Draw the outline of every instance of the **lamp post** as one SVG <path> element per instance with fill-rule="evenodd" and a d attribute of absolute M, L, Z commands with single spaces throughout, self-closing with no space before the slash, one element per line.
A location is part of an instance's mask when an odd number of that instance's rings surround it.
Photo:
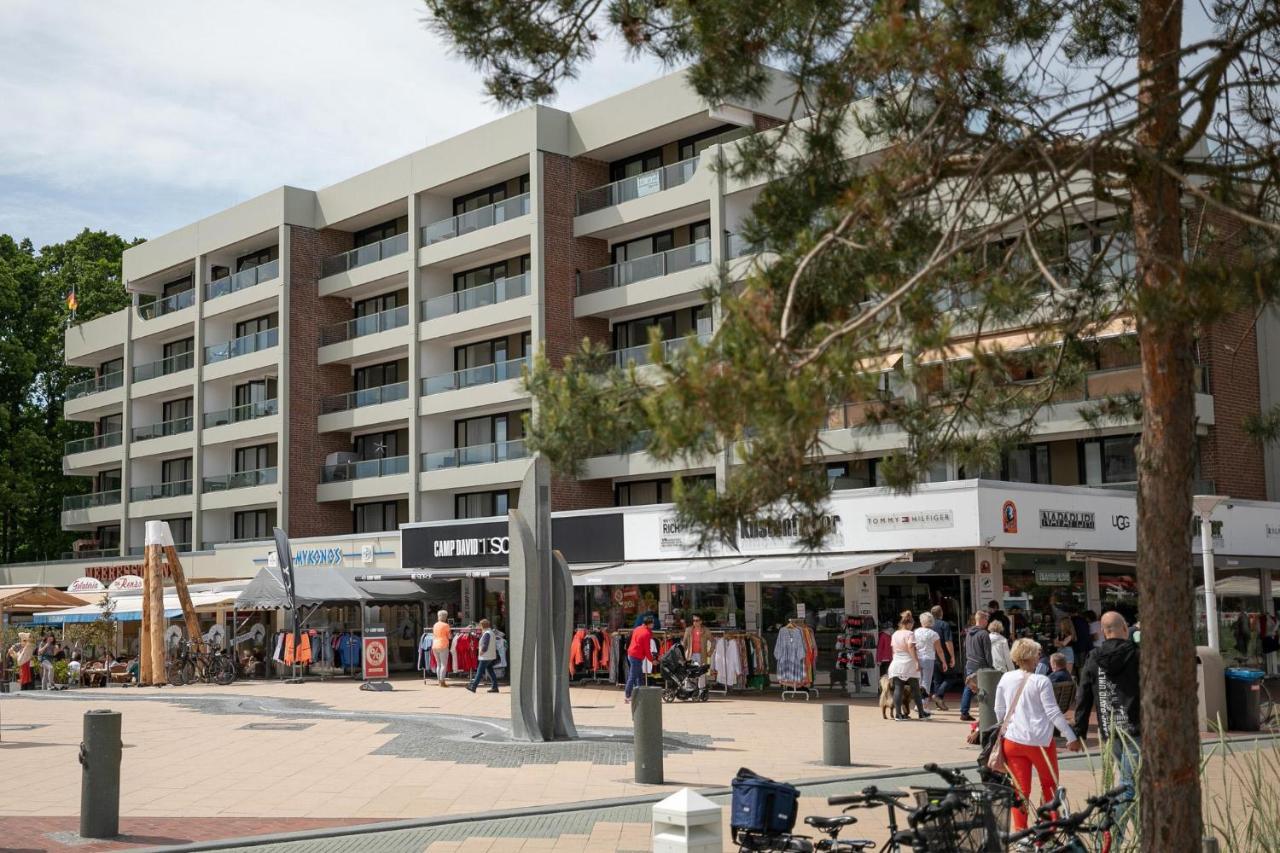
<path fill-rule="evenodd" d="M 1215 651 L 1220 651 L 1219 629 L 1216 604 L 1215 573 L 1212 527 L 1212 512 L 1229 499 L 1225 496 L 1209 495 L 1195 495 L 1193 499 L 1193 508 L 1200 518 L 1201 530 L 1201 544 L 1208 645 Z"/>

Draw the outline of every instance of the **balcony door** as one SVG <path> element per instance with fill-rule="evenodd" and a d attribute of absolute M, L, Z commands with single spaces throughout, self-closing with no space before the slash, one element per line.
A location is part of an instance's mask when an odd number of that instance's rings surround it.
<path fill-rule="evenodd" d="M 163 347 L 163 359 L 167 360 L 176 356 L 192 353 L 194 349 L 194 338 L 189 337 L 184 339 L 167 343 Z"/>
<path fill-rule="evenodd" d="M 380 387 L 406 381 L 408 376 L 408 364 L 407 359 L 356 369 L 353 374 L 354 390 L 363 390 Z"/>
<path fill-rule="evenodd" d="M 191 418 L 193 411 L 193 398 L 188 397 L 175 400 L 167 401 L 162 404 L 162 423 L 170 423 Z"/>
<path fill-rule="evenodd" d="M 276 452 L 277 448 L 275 444 L 267 444 L 240 448 L 236 448 L 234 455 L 234 471 L 238 473 L 254 471 L 276 467 Z"/>
<path fill-rule="evenodd" d="M 236 272 L 259 266 L 270 262 L 278 258 L 278 247 L 272 247 L 247 254 L 236 259 L 235 267 Z M 212 278 L 216 280 L 221 277 L 216 273 L 222 268 L 215 268 Z"/>
<path fill-rule="evenodd" d="M 353 308 L 354 317 L 359 318 L 377 314 L 407 305 L 408 301 L 408 292 L 406 288 L 355 302 Z"/>
<path fill-rule="evenodd" d="M 102 436 L 121 432 L 122 428 L 122 414 L 114 414 L 98 418 L 96 426 L 96 436 Z"/>
<path fill-rule="evenodd" d="M 614 182 L 638 175 L 658 168 L 663 165 L 661 149 L 655 149 L 610 163 L 610 181 Z"/>
<path fill-rule="evenodd" d="M 183 550 L 183 546 L 191 547 L 192 539 L 192 520 L 189 516 L 175 518 L 165 519 L 166 523 L 168 524 L 175 544 L 179 550 Z"/>
<path fill-rule="evenodd" d="M 239 339 L 275 328 L 278 324 L 278 313 L 274 313 L 248 320 L 235 323 L 234 338 Z"/>
<path fill-rule="evenodd" d="M 121 489 L 122 479 L 122 474 L 120 469 L 113 469 L 99 472 L 94 479 L 94 492 L 98 492 L 117 491 Z"/>
<path fill-rule="evenodd" d="M 161 467 L 161 484 L 183 483 L 191 480 L 193 476 L 193 461 L 191 456 L 176 459 L 164 460 Z"/>
<path fill-rule="evenodd" d="M 359 461 L 399 457 L 408 454 L 408 429 L 367 434 L 358 436 L 353 440 L 353 450 Z"/>
<path fill-rule="evenodd" d="M 670 230 L 615 244 L 612 249 L 613 263 L 616 264 L 670 250 L 674 247 L 674 232 Z"/>
<path fill-rule="evenodd" d="M 235 386 L 233 394 L 235 408 L 276 399 L 277 389 L 277 381 L 275 377 L 268 377 L 261 380 L 255 380 Z"/>
<path fill-rule="evenodd" d="M 276 524 L 276 509 L 260 509 L 262 510 L 240 511 L 235 513 L 233 519 L 233 539 L 238 541 L 245 540 L 266 539 L 271 537 L 272 531 Z"/>

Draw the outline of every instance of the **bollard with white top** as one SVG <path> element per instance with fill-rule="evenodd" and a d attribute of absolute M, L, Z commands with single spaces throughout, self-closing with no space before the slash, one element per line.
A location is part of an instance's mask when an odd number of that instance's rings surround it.
<path fill-rule="evenodd" d="M 722 829 L 722 808 L 689 788 L 683 788 L 652 807 L 653 838 L 652 853 L 718 853 L 723 850 Z"/>

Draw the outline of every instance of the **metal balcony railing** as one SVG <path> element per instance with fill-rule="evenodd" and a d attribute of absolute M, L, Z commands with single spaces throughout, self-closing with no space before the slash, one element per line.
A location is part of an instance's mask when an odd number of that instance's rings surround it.
<path fill-rule="evenodd" d="M 578 273 L 577 292 L 581 295 L 621 286 L 678 272 L 695 267 L 712 263 L 710 240 L 703 239 L 688 245 L 622 262 L 617 264 Z"/>
<path fill-rule="evenodd" d="M 429 245 L 499 224 L 529 214 L 529 194 L 525 193 L 475 210 L 466 212 L 422 227 L 421 238 L 423 245 Z"/>
<path fill-rule="evenodd" d="M 143 319 L 148 320 L 184 309 L 193 305 L 195 292 L 192 288 L 155 301 L 139 307 L 139 314 Z"/>
<path fill-rule="evenodd" d="M 154 438 L 181 434 L 189 432 L 193 429 L 194 419 L 190 416 L 139 427 L 134 427 L 131 432 L 133 441 L 144 441 Z"/>
<path fill-rule="evenodd" d="M 321 402 L 321 414 L 327 414 L 407 399 L 409 390 L 408 381 L 367 388 L 325 398 Z"/>
<path fill-rule="evenodd" d="M 275 399 L 244 404 L 227 409 L 204 413 L 203 418 L 203 426 L 208 428 L 246 421 L 277 414 L 279 402 Z"/>
<path fill-rule="evenodd" d="M 118 430 L 114 432 L 105 433 L 67 442 L 64 448 L 64 455 L 71 455 L 120 445 L 122 440 L 122 432 Z"/>
<path fill-rule="evenodd" d="M 379 459 L 365 460 L 322 466 L 321 473 L 321 482 L 328 483 L 389 476 L 408 473 L 409 467 L 409 456 L 404 455 Z"/>
<path fill-rule="evenodd" d="M 478 366 L 422 379 L 422 394 L 429 395 L 503 381 L 520 377 L 528 358 L 523 357 L 515 359 Z"/>
<path fill-rule="evenodd" d="M 171 374 L 190 369 L 194 366 L 194 352 L 188 351 L 146 364 L 135 366 L 133 370 L 133 382 L 139 382 Z"/>
<path fill-rule="evenodd" d="M 423 470 L 431 471 L 527 458 L 528 454 L 523 438 L 508 441 L 463 447 L 423 453 L 421 459 Z"/>
<path fill-rule="evenodd" d="M 324 327 L 320 331 L 320 346 L 325 346 L 405 326 L 409 323 L 409 306 L 406 305 Z"/>
<path fill-rule="evenodd" d="M 68 384 L 65 394 L 65 400 L 69 401 L 75 399 L 108 390 L 121 387 L 124 381 L 124 371 L 122 370 Z"/>
<path fill-rule="evenodd" d="M 279 260 L 276 259 L 254 267 L 247 268 L 231 275 L 220 278 L 205 285 L 205 297 L 206 301 L 230 294 L 279 277 Z"/>
<path fill-rule="evenodd" d="M 63 511 L 86 509 L 95 507 L 115 505 L 119 504 L 121 499 L 121 492 L 118 488 L 94 493 L 64 497 L 63 504 Z"/>
<path fill-rule="evenodd" d="M 576 211 L 579 216 L 679 186 L 689 181 L 697 169 L 700 158 L 696 156 L 691 158 L 602 186 L 578 193 Z"/>
<path fill-rule="evenodd" d="M 130 487 L 130 501 L 143 501 L 155 499 L 192 495 L 193 485 L 192 480 L 185 480 L 166 483 Z"/>
<path fill-rule="evenodd" d="M 527 295 L 529 291 L 529 277 L 527 273 L 495 280 L 492 282 L 421 301 L 422 319 L 432 319 L 499 303 Z"/>
<path fill-rule="evenodd" d="M 404 232 L 383 239 L 377 242 L 362 246 L 325 259 L 322 263 L 322 277 L 334 275 L 404 253 L 408 250 L 408 233 Z"/>
<path fill-rule="evenodd" d="M 245 471 L 210 477 L 204 477 L 202 481 L 202 491 L 206 493 L 271 484 L 277 483 L 277 467 L 271 467 Z"/>
<path fill-rule="evenodd" d="M 643 365 L 651 363 L 649 343 L 612 351 L 609 355 L 616 366 L 625 368 L 628 364 Z M 688 346 L 690 339 L 695 336 L 680 337 L 662 341 L 661 345 L 665 358 L 669 359 Z M 707 332 L 696 335 L 696 339 L 701 343 L 705 344 L 710 340 L 711 334 Z"/>
<path fill-rule="evenodd" d="M 275 327 L 240 337 L 224 343 L 206 347 L 204 353 L 204 364 L 210 364 L 220 362 L 225 360 L 274 347 L 278 344 L 279 328 Z"/>

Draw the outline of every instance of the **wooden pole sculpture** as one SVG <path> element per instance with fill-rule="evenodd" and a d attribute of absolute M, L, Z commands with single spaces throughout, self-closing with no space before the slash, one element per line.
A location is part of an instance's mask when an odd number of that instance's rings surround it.
<path fill-rule="evenodd" d="M 138 657 L 139 661 L 139 668 L 138 681 L 139 685 L 152 684 L 151 677 L 150 636 L 151 632 L 150 617 L 150 601 L 148 591 L 148 581 L 150 573 L 148 566 L 150 555 L 144 547 L 143 564 L 143 581 L 141 590 L 142 602 Z"/>
<path fill-rule="evenodd" d="M 199 624 L 181 564 L 172 537 L 168 522 L 156 520 L 146 522 L 146 539 L 148 552 L 154 544 L 157 550 L 155 564 L 160 565 L 159 553 L 161 549 L 173 579 L 177 596 L 182 610 L 189 640 L 199 642 L 202 636 L 199 628 Z"/>
<path fill-rule="evenodd" d="M 149 541 L 145 548 L 144 571 L 147 575 L 145 591 L 150 608 L 149 616 L 150 634 L 149 638 L 150 684 L 159 685 L 166 683 L 165 646 L 165 629 L 166 621 L 163 594 L 163 561 L 161 556 L 162 550 L 160 545 L 153 544 Z"/>

